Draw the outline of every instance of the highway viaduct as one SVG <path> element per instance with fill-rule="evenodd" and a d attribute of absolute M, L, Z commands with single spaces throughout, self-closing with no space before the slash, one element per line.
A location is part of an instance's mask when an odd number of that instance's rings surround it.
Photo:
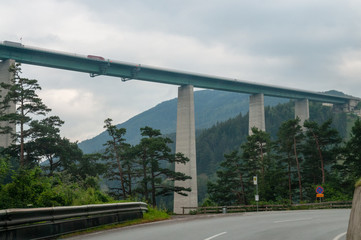
<path fill-rule="evenodd" d="M 182 207 L 193 207 L 198 205 L 197 192 L 196 152 L 195 139 L 194 102 L 193 87 L 244 93 L 250 94 L 249 121 L 249 133 L 253 126 L 265 131 L 264 95 L 286 98 L 295 100 L 295 116 L 300 118 L 302 122 L 309 118 L 309 101 L 314 101 L 333 104 L 348 112 L 353 111 L 353 109 L 361 99 L 349 96 L 337 96 L 308 91 L 254 83 L 233 79 L 206 75 L 167 69 L 157 68 L 144 65 L 115 61 L 98 56 L 73 54 L 25 46 L 16 42 L 5 41 L 0 44 L 0 82 L 9 82 L 11 78 L 8 68 L 14 62 L 88 73 L 93 77 L 100 75 L 119 77 L 124 81 L 133 79 L 175 85 L 179 86 L 178 91 L 177 123 L 176 136 L 176 152 L 181 152 L 191 160 L 186 165 L 176 164 L 176 170 L 185 173 L 193 178 L 184 182 L 175 182 L 177 186 L 191 187 L 192 191 L 186 196 L 174 194 L 174 212 L 182 214 Z M 11 140 L 9 136 L 4 135 L 0 137 L 0 146 L 9 146 Z M 15 111 L 14 105 L 9 111 Z"/>

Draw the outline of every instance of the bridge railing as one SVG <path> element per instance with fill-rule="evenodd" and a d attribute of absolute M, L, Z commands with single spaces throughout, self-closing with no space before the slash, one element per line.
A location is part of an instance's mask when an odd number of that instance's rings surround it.
<path fill-rule="evenodd" d="M 335 201 L 333 202 L 310 203 L 304 204 L 295 204 L 289 205 L 285 204 L 263 205 L 250 205 L 228 206 L 218 206 L 196 207 L 183 207 L 183 214 L 189 212 L 192 214 L 200 214 L 223 213 L 230 213 L 245 212 L 249 212 L 260 211 L 269 211 L 292 210 L 315 209 L 320 209 L 343 208 L 352 208 L 352 201 Z"/>
<path fill-rule="evenodd" d="M 9 239 L 40 239 L 54 237 L 93 227 L 107 224 L 123 222 L 129 220 L 143 217 L 143 213 L 148 210 L 147 204 L 140 202 L 131 202 L 129 203 L 99 204 L 79 206 L 53 207 L 45 208 L 14 209 L 0 210 L 0 239 L 8 240 Z"/>

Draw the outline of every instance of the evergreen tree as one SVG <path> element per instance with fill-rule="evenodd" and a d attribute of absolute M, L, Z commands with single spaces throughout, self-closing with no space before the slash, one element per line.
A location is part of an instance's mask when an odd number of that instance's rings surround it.
<path fill-rule="evenodd" d="M 219 205 L 232 205 L 247 204 L 248 200 L 246 194 L 246 188 L 244 180 L 244 176 L 247 171 L 240 156 L 238 151 L 233 151 L 232 153 L 224 155 L 225 159 L 220 165 L 221 169 L 217 171 L 217 180 L 214 182 L 208 182 L 208 189 L 209 199 Z"/>
<path fill-rule="evenodd" d="M 138 147 L 138 159 L 140 159 L 140 164 L 143 176 L 140 186 L 138 188 L 138 192 L 144 194 L 146 200 L 150 202 L 153 206 L 156 206 L 156 196 L 166 196 L 175 193 L 186 195 L 186 191 L 192 191 L 188 188 L 174 186 L 174 181 L 184 181 L 191 178 L 182 173 L 171 170 L 170 167 L 175 163 L 180 163 L 184 164 L 190 160 L 180 153 L 171 154 L 171 150 L 168 145 L 173 142 L 168 138 L 162 137 L 160 131 L 147 127 L 141 128 L 141 134 L 143 137 Z"/>
<path fill-rule="evenodd" d="M 337 148 L 338 144 L 340 144 L 342 140 L 338 133 L 335 129 L 331 128 L 332 118 L 320 125 L 313 121 L 307 121 L 303 124 L 306 129 L 306 140 L 304 153 L 306 162 L 310 162 L 310 166 L 314 165 L 312 168 L 316 170 L 321 169 L 321 183 L 325 185 L 325 167 L 336 161 Z M 320 164 L 314 164 L 318 162 Z M 315 181 L 314 184 L 318 184 Z"/>
<path fill-rule="evenodd" d="M 277 141 L 277 148 L 279 163 L 280 167 L 286 165 L 287 170 L 287 174 L 288 184 L 287 182 L 288 188 L 288 195 L 289 203 L 292 203 L 292 169 L 293 165 L 292 156 L 293 151 L 292 148 L 292 142 L 288 141 L 287 142 L 288 137 L 285 131 L 281 131 L 283 132 L 278 132 L 279 137 Z"/>
<path fill-rule="evenodd" d="M 300 162 L 299 152 L 298 149 L 304 136 L 302 130 L 301 126 L 299 124 L 301 120 L 297 117 L 296 119 L 292 119 L 287 121 L 283 123 L 279 129 L 278 136 L 278 140 L 280 148 L 280 151 L 286 154 L 288 163 L 289 187 L 289 191 L 290 199 L 291 201 L 291 178 L 292 180 L 291 173 L 291 156 L 295 159 L 296 164 L 298 181 L 300 201 L 302 201 L 303 197 L 302 190 L 302 182 Z"/>
<path fill-rule="evenodd" d="M 13 135 L 13 139 L 19 143 L 20 166 L 23 167 L 28 164 L 25 161 L 25 143 L 30 134 L 31 130 L 27 128 L 30 124 L 34 115 L 44 115 L 51 110 L 42 102 L 36 92 L 37 91 L 42 89 L 35 79 L 29 79 L 20 77 L 21 71 L 20 64 L 16 64 L 11 66 L 9 71 L 12 72 L 14 76 L 10 84 L 4 83 L 0 83 L 1 88 L 5 90 L 6 94 L 0 103 L 0 110 L 1 112 L 0 121 L 10 123 L 19 126 L 19 132 L 13 133 L 13 129 L 9 127 L 2 127 L 1 132 L 6 134 L 10 133 Z M 16 104 L 16 113 L 6 113 L 6 111 L 12 104 Z"/>
<path fill-rule="evenodd" d="M 67 172 L 73 171 L 74 167 L 74 164 L 78 161 L 83 158 L 83 153 L 79 147 L 78 146 L 77 142 L 71 142 L 69 139 L 65 138 L 60 139 L 57 144 L 57 151 L 56 155 L 58 160 L 54 165 L 54 169 L 56 169 L 59 171 L 69 171 Z"/>
<path fill-rule="evenodd" d="M 266 181 L 266 175 L 271 165 L 271 155 L 272 145 L 269 134 L 254 127 L 252 129 L 252 135 L 247 137 L 247 142 L 241 145 L 243 152 L 242 158 L 244 159 L 247 168 L 250 175 L 249 181 L 253 181 L 252 180 L 251 176 L 258 176 L 259 180 L 259 185 L 260 195 L 264 197 L 265 199 L 268 194 L 269 185 Z"/>
<path fill-rule="evenodd" d="M 107 166 L 103 163 L 101 161 L 103 156 L 99 153 L 96 153 L 92 154 L 85 154 L 80 158 L 76 161 L 74 163 L 68 171 L 68 173 L 75 177 L 73 178 L 81 181 L 85 181 L 86 179 L 90 177 L 94 177 L 96 178 L 101 175 L 105 173 L 107 169 Z"/>
<path fill-rule="evenodd" d="M 347 142 L 344 150 L 345 160 L 343 166 L 344 178 L 349 179 L 351 183 L 356 181 L 357 179 L 361 177 L 361 153 L 360 149 L 361 143 L 361 120 L 358 118 L 355 122 L 354 126 L 352 127 L 350 140 Z"/>
<path fill-rule="evenodd" d="M 114 181 L 120 181 L 120 190 L 122 198 L 125 199 L 127 198 L 126 183 L 123 167 L 123 163 L 124 159 L 123 158 L 125 146 L 125 139 L 123 138 L 126 132 L 126 128 L 121 128 L 117 129 L 115 125 L 112 125 L 112 119 L 109 118 L 104 121 L 105 124 L 104 127 L 107 131 L 111 139 L 104 144 L 106 147 L 104 154 L 104 158 L 111 161 L 111 166 L 107 175 L 108 179 Z"/>
<path fill-rule="evenodd" d="M 61 153 L 61 145 L 60 128 L 64 122 L 60 118 L 56 116 L 52 116 L 41 120 L 35 120 L 30 123 L 30 128 L 29 132 L 30 140 L 26 144 L 28 152 L 27 157 L 27 162 L 32 162 L 28 157 L 33 156 L 35 161 L 39 162 L 43 160 L 47 160 L 49 164 L 50 175 L 52 175 L 55 170 L 60 164 L 59 158 Z"/>
<path fill-rule="evenodd" d="M 133 191 L 133 187 L 136 183 L 137 179 L 139 175 L 139 168 L 138 170 L 135 162 L 137 157 L 137 152 L 135 147 L 128 144 L 124 144 L 124 150 L 122 155 L 123 161 L 123 165 L 122 163 L 124 177 L 127 188 L 127 192 L 129 196 L 133 197 L 135 194 Z"/>

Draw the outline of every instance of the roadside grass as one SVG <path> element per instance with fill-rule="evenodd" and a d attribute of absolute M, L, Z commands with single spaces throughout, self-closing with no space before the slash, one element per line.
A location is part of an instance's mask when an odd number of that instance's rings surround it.
<path fill-rule="evenodd" d="M 111 229 L 120 228 L 135 225 L 153 222 L 165 220 L 169 219 L 170 217 L 166 211 L 167 210 L 163 210 L 155 208 L 149 206 L 148 208 L 148 212 L 147 212 L 143 214 L 143 218 L 139 219 L 130 220 L 125 222 L 106 225 L 104 225 L 84 230 L 60 236 L 58 239 L 60 239 L 74 237 L 95 232 L 108 230 Z"/>

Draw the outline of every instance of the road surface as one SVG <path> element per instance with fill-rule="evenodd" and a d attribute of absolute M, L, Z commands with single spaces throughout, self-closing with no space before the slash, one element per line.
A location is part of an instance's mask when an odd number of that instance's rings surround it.
<path fill-rule="evenodd" d="M 293 211 L 267 212 L 236 214 L 229 214 L 200 216 L 180 217 L 167 221 L 153 223 L 122 228 L 99 232 L 94 233 L 77 237 L 70 239 L 85 239 L 89 240 L 94 239 L 117 240 L 121 239 L 142 240 L 146 239 L 149 240 L 184 240 L 230 240 L 234 239 L 241 240 L 279 240 L 283 239 L 302 240 L 341 240 L 345 239 L 350 212 L 351 210 L 339 209 L 333 210 L 315 210 Z"/>

